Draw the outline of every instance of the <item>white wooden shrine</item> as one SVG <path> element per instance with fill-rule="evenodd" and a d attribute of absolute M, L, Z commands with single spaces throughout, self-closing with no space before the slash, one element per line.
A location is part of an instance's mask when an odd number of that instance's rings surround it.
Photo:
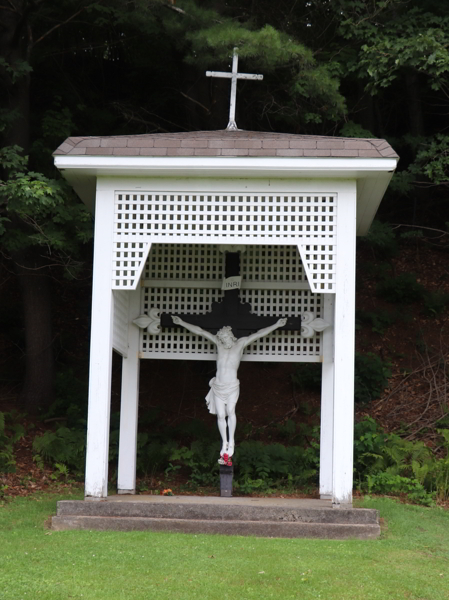
<path fill-rule="evenodd" d="M 55 164 L 95 215 L 94 268 L 85 497 L 104 498 L 107 493 L 112 348 L 123 357 L 118 478 L 118 493 L 133 493 L 135 489 L 139 377 L 139 362 L 145 358 L 215 360 L 214 346 L 183 329 L 158 329 L 158 312 L 201 314 L 209 312 L 212 302 L 222 299 L 223 268 L 226 246 L 241 246 L 242 301 L 249 302 L 255 314 L 277 316 L 302 315 L 304 326 L 301 332 L 277 331 L 247 348 L 244 361 L 322 362 L 322 388 L 320 494 L 338 506 L 352 504 L 353 475 L 354 356 L 355 312 L 355 236 L 366 234 L 397 164 L 397 156 L 385 140 L 305 136 L 241 131 L 237 130 L 113 137 L 69 137 L 55 152 Z M 145 330 L 132 323 L 142 315 L 150 315 Z M 318 319 L 323 319 L 329 326 L 323 330 Z"/>

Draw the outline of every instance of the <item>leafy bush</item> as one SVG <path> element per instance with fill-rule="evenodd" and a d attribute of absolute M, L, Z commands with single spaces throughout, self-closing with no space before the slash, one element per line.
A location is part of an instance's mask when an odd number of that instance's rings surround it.
<path fill-rule="evenodd" d="M 53 463 L 63 464 L 79 473 L 84 470 L 86 445 L 86 433 L 84 430 L 70 429 L 66 427 L 60 427 L 53 431 L 46 431 L 42 436 L 36 436 L 33 442 L 33 450 L 36 454 Z"/>
<path fill-rule="evenodd" d="M 316 391 L 320 390 L 321 384 L 321 365 L 314 363 L 303 363 L 298 366 L 296 370 L 291 376 L 292 381 L 301 391 L 305 390 Z"/>
<path fill-rule="evenodd" d="M 152 439 L 150 435 L 146 433 L 139 433 L 137 440 L 137 473 L 141 475 L 152 475 L 156 472 L 163 471 L 167 469 L 171 461 L 175 460 L 172 455 L 177 449 L 177 444 L 174 440 L 170 439 L 164 442 L 158 440 Z"/>
<path fill-rule="evenodd" d="M 59 418 L 66 418 L 65 426 L 72 428 L 72 427 L 85 429 L 87 421 L 87 412 L 88 390 L 87 383 L 77 378 L 72 369 L 64 369 L 57 373 L 55 379 L 55 400 L 51 405 L 47 412 L 43 417 L 44 419 Z"/>
<path fill-rule="evenodd" d="M 427 492 L 423 485 L 415 479 L 405 477 L 393 472 L 386 471 L 373 475 L 367 475 L 367 489 L 368 493 L 393 494 L 406 494 L 408 499 L 418 504 L 422 504 L 428 506 L 433 506 L 435 494 Z"/>
<path fill-rule="evenodd" d="M 14 444 L 24 436 L 25 430 L 23 426 L 16 422 L 20 415 L 15 412 L 6 413 L 0 412 L 0 472 L 6 473 L 11 472 L 15 472 Z"/>
<path fill-rule="evenodd" d="M 423 300 L 426 294 L 424 286 L 417 282 L 415 274 L 409 273 L 404 273 L 395 277 L 389 276 L 385 276 L 383 280 L 378 283 L 377 288 L 378 295 L 389 302 L 403 304 L 411 304 L 411 303 Z"/>
<path fill-rule="evenodd" d="M 376 255 L 381 258 L 390 258 L 396 255 L 398 250 L 398 247 L 395 234 L 392 228 L 389 224 L 383 223 L 377 220 L 374 220 L 367 235 L 361 240 L 368 246 L 369 246 Z"/>
<path fill-rule="evenodd" d="M 261 442 L 253 441 L 246 441 L 237 446 L 233 461 L 234 465 L 234 485 L 243 493 L 249 493 L 253 491 L 267 491 L 271 488 L 287 487 L 308 485 L 316 481 L 319 458 L 318 443 L 306 448 L 295 446 L 286 447 L 281 444 L 265 445 Z M 217 460 L 220 446 L 218 442 L 211 444 L 197 441 L 192 443 L 190 448 L 184 447 L 173 449 L 170 459 L 170 464 L 177 462 L 181 466 L 188 469 L 190 481 L 195 485 L 215 485 L 218 480 L 218 465 Z"/>
<path fill-rule="evenodd" d="M 373 353 L 361 354 L 356 352 L 355 359 L 355 378 L 354 397 L 356 402 L 368 402 L 379 397 L 382 391 L 388 384 L 388 380 L 391 375 L 390 363 L 382 361 L 381 358 Z"/>
<path fill-rule="evenodd" d="M 356 310 L 356 327 L 362 324 L 366 324 L 371 326 L 372 332 L 383 335 L 388 327 L 392 325 L 396 320 L 396 316 L 385 310 L 379 309 L 381 310 L 372 311 Z"/>
<path fill-rule="evenodd" d="M 449 295 L 445 293 L 441 292 L 427 292 L 424 296 L 424 314 L 428 316 L 435 316 L 443 312 L 449 302 Z"/>
<path fill-rule="evenodd" d="M 447 453 L 446 458 L 436 458 L 430 449 L 422 442 L 414 442 L 406 440 L 395 434 L 388 434 L 371 418 L 366 418 L 355 424 L 354 459 L 354 473 L 359 488 L 364 491 L 386 494 L 405 494 L 410 501 L 426 505 L 434 503 L 435 497 L 445 501 L 449 496 L 449 430 L 440 430 Z"/>

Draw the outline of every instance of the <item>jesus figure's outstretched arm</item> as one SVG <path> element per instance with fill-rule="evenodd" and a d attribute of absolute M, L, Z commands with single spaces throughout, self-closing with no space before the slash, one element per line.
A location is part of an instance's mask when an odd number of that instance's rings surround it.
<path fill-rule="evenodd" d="M 273 331 L 279 328 L 284 326 L 287 322 L 287 318 L 281 318 L 276 323 L 268 327 L 261 329 L 253 334 L 250 335 L 245 338 L 241 338 L 244 342 L 244 347 L 246 347 L 255 341 L 267 335 Z"/>
<path fill-rule="evenodd" d="M 217 340 L 216 336 L 198 326 L 185 322 L 181 318 L 176 316 L 172 316 L 172 320 L 175 324 L 180 325 L 189 331 L 197 335 L 204 337 L 217 345 Z"/>

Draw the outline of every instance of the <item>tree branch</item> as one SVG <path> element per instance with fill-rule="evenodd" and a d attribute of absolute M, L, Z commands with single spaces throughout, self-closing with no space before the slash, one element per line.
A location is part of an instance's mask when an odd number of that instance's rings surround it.
<path fill-rule="evenodd" d="M 167 8 L 184 15 L 187 15 L 187 13 L 183 10 L 175 6 L 173 0 L 169 1 L 169 3 L 165 4 L 164 2 L 163 6 Z"/>
<path fill-rule="evenodd" d="M 210 110 L 205 106 L 196 100 L 192 98 L 186 94 L 181 91 L 179 93 L 184 97 L 194 103 L 198 105 L 205 110 L 207 114 L 210 114 Z"/>
<path fill-rule="evenodd" d="M 402 227 L 409 227 L 414 228 L 423 229 L 440 233 L 444 235 L 448 235 L 449 233 L 449 232 L 443 230 L 422 226 L 417 225 L 399 224 L 393 224 L 393 229 L 396 229 Z"/>
<path fill-rule="evenodd" d="M 80 14 L 86 10 L 87 6 L 84 6 L 67 19 L 61 23 L 59 23 L 53 27 L 45 33 L 39 38 L 38 38 L 34 44 L 35 45 L 37 44 L 57 29 L 63 26 L 71 21 Z M 99 3 L 102 3 L 103 0 L 99 0 L 98 4 Z"/>

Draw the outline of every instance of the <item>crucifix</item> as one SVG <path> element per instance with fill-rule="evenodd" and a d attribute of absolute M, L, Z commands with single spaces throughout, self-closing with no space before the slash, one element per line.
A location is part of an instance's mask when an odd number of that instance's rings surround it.
<path fill-rule="evenodd" d="M 233 54 L 232 73 L 224 72 L 206 71 L 206 76 L 210 77 L 227 78 L 231 78 L 230 112 L 229 110 L 229 122 L 227 126 L 227 130 L 236 130 L 238 129 L 235 118 L 237 83 L 237 79 L 262 80 L 264 75 L 258 74 L 254 74 L 238 73 L 238 55 L 237 48 L 234 48 Z"/>
<path fill-rule="evenodd" d="M 321 319 L 315 319 L 311 313 L 296 316 L 279 318 L 271 316 L 261 316 L 251 313 L 251 304 L 240 302 L 239 289 L 241 280 L 240 269 L 240 253 L 225 246 L 225 278 L 223 283 L 224 297 L 221 302 L 214 302 L 210 312 L 200 315 L 171 315 L 167 313 L 160 314 L 157 308 L 152 308 L 149 312 L 149 316 L 143 315 L 133 322 L 141 328 L 146 328 L 149 333 L 158 334 L 160 325 L 164 328 L 183 327 L 196 335 L 204 337 L 217 346 L 217 374 L 209 383 L 210 390 L 206 398 L 207 405 L 210 412 L 217 415 L 218 428 L 223 441 L 219 463 L 230 465 L 235 446 L 234 435 L 236 425 L 235 406 L 238 400 L 240 387 L 237 373 L 244 349 L 255 341 L 277 330 L 302 331 L 304 337 L 311 337 L 317 331 L 321 331 L 328 325 Z"/>
<path fill-rule="evenodd" d="M 195 334 L 204 337 L 217 346 L 217 375 L 209 382 L 210 390 L 206 398 L 209 413 L 217 415 L 217 421 L 222 441 L 219 463 L 231 466 L 235 445 L 234 436 L 236 425 L 235 407 L 239 396 L 240 386 L 237 373 L 244 349 L 252 343 L 278 329 L 301 329 L 301 317 L 281 318 L 259 316 L 252 313 L 250 303 L 240 303 L 239 288 L 231 289 L 241 280 L 240 271 L 240 252 L 225 252 L 225 273 L 224 288 L 231 287 L 225 292 L 223 301 L 213 303 L 211 311 L 205 315 L 175 315 L 161 314 L 161 327 L 181 326 Z"/>

